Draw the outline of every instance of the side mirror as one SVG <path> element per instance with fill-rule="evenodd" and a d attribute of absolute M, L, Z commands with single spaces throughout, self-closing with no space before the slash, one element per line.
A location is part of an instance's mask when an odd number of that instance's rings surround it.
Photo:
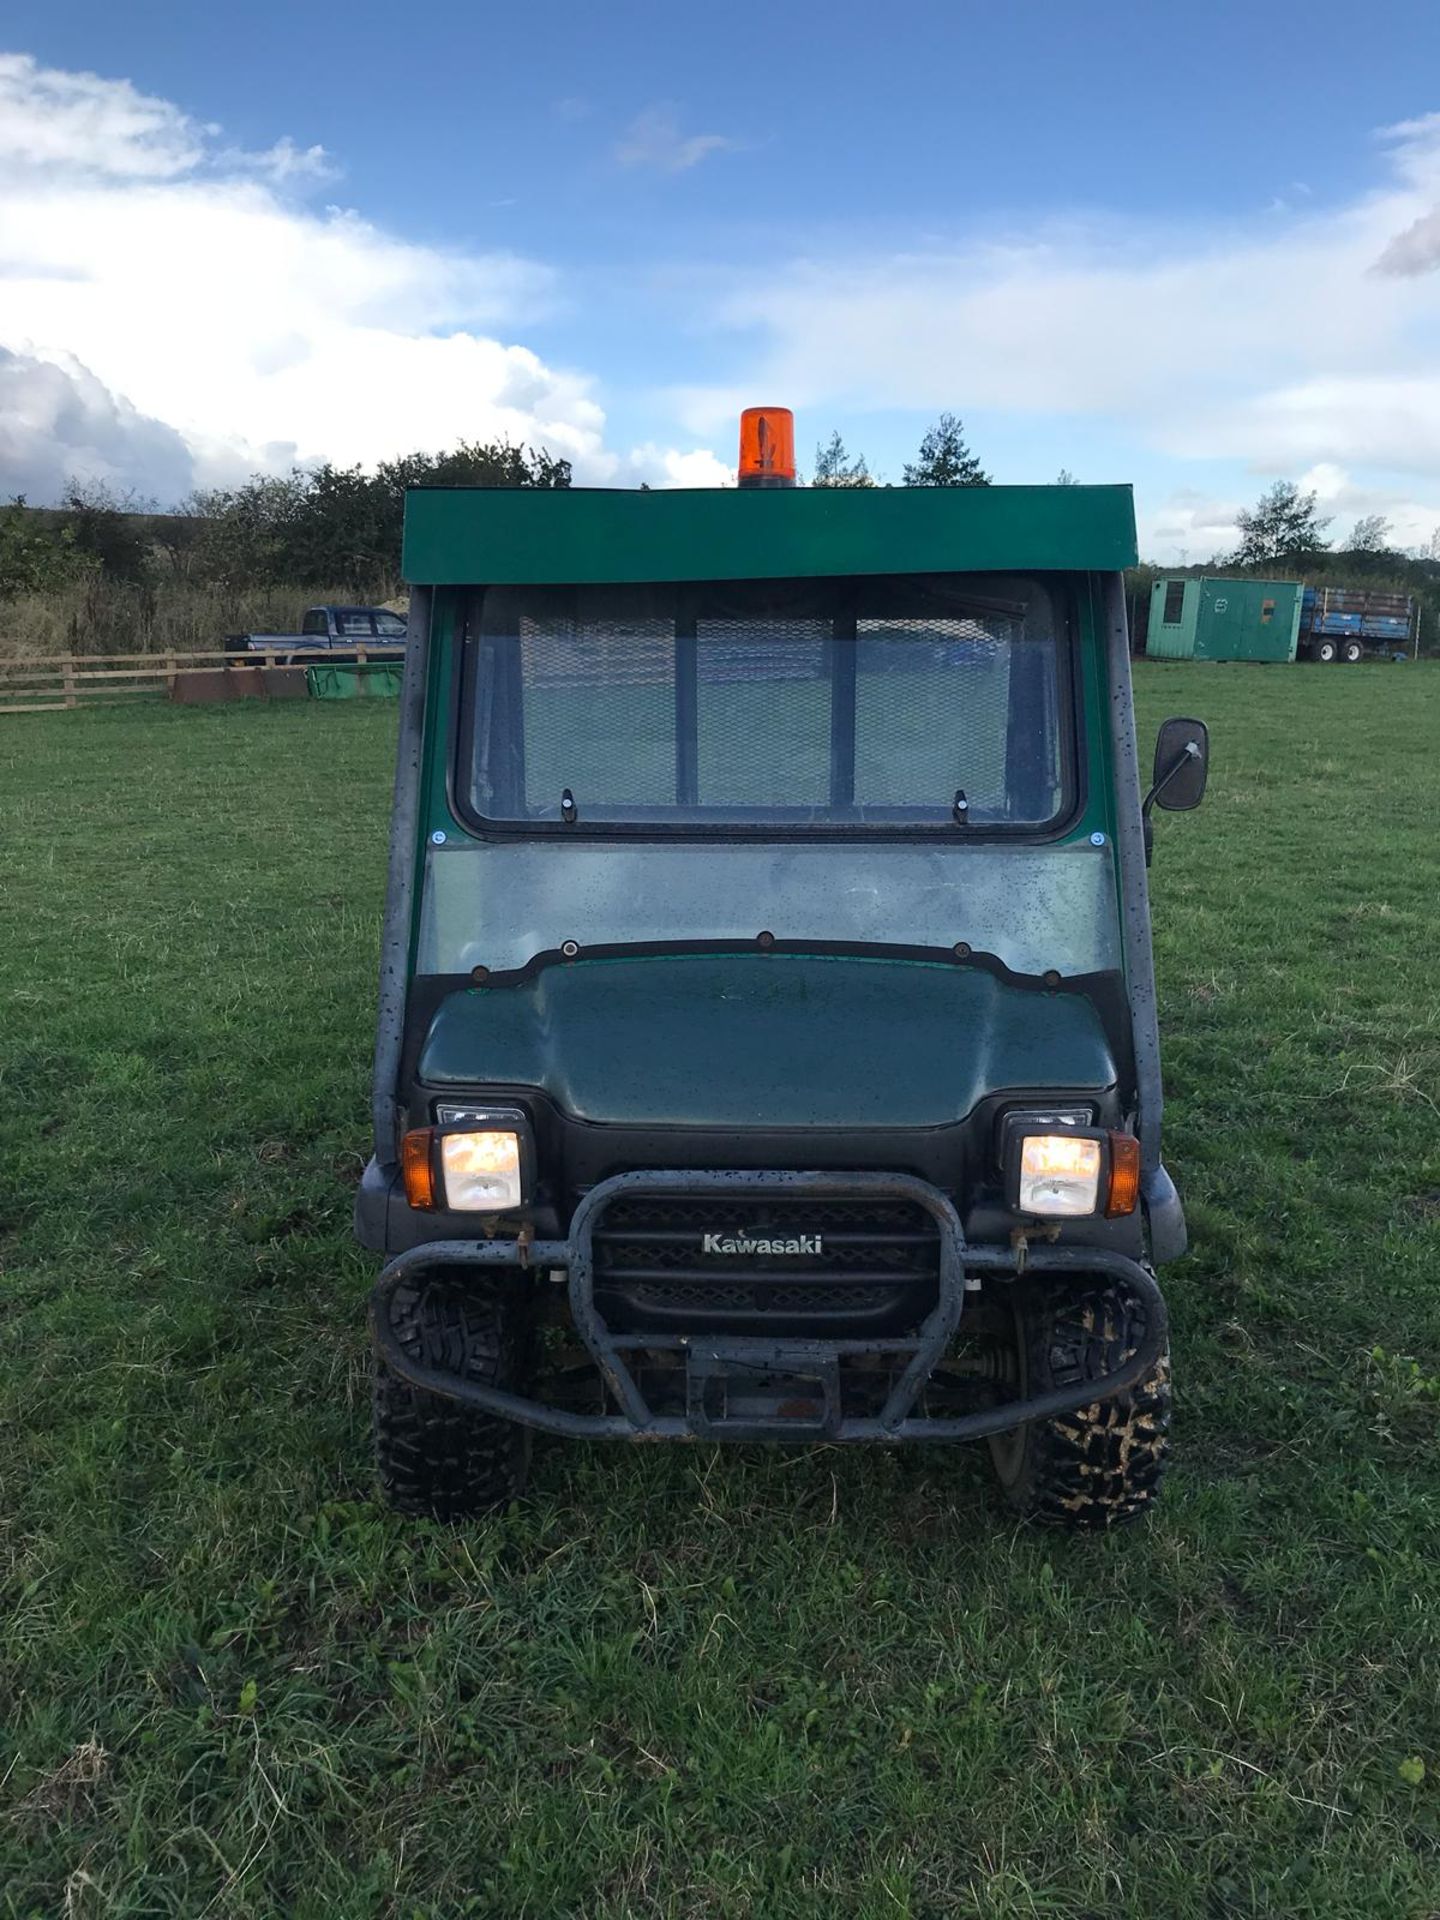
<path fill-rule="evenodd" d="M 1208 731 L 1206 725 L 1197 719 L 1178 717 L 1163 722 L 1157 738 L 1152 785 L 1141 809 L 1147 818 L 1154 804 L 1171 811 L 1190 811 L 1200 804 L 1206 788 L 1208 772 Z"/>

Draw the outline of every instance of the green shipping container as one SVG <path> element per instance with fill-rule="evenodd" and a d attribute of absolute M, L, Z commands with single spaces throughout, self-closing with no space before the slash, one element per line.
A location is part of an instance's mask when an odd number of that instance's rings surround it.
<path fill-rule="evenodd" d="M 1146 647 L 1147 657 L 1188 658 L 1221 661 L 1293 661 L 1296 656 L 1303 592 L 1299 583 L 1250 579 L 1176 577 L 1158 580 L 1153 584 Z"/>

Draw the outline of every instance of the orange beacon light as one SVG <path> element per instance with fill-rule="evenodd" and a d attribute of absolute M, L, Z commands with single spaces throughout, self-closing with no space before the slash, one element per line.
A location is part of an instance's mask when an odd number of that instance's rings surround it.
<path fill-rule="evenodd" d="M 755 407 L 742 410 L 737 485 L 742 488 L 765 487 L 793 487 L 796 483 L 793 413 L 786 407 Z"/>

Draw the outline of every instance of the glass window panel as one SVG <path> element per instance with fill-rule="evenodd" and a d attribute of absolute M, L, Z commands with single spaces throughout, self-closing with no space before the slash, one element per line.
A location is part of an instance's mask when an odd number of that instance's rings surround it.
<path fill-rule="evenodd" d="M 503 820 L 558 821 L 567 788 L 584 825 L 949 825 L 957 791 L 964 791 L 973 825 L 1040 826 L 1059 816 L 1066 796 L 1061 687 L 1062 658 L 1051 595 L 1040 582 L 1017 577 L 937 576 L 830 581 L 559 589 L 494 588 L 479 597 L 471 692 L 472 801 L 480 815 Z"/>

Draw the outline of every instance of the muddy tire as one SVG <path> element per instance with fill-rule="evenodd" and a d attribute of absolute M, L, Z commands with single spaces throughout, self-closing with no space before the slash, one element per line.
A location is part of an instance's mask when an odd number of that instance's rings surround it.
<path fill-rule="evenodd" d="M 463 1407 L 452 1400 L 411 1387 L 377 1358 L 374 1371 L 373 1424 L 379 1483 L 387 1502 L 403 1513 L 451 1521 L 502 1508 L 522 1492 L 529 1469 L 530 1431 L 512 1422 Z M 509 1275 L 481 1273 L 469 1276 L 423 1277 L 396 1290 L 391 1322 L 406 1353 L 472 1381 L 523 1393 L 528 1383 L 532 1331 L 521 1281 Z"/>
<path fill-rule="evenodd" d="M 1034 1423 L 991 1439 L 992 1457 L 1006 1498 L 1025 1518 L 1044 1526 L 1072 1530 L 1102 1530 L 1137 1520 L 1158 1494 L 1166 1456 L 1171 1400 L 1168 1347 L 1151 1375 L 1129 1391 L 1052 1420 Z M 1034 1394 L 1099 1378 L 1121 1365 L 1140 1346 L 1145 1330 L 1144 1312 L 1126 1291 L 1115 1283 L 1099 1282 L 1033 1294 L 1016 1312 L 1020 1390 Z"/>

